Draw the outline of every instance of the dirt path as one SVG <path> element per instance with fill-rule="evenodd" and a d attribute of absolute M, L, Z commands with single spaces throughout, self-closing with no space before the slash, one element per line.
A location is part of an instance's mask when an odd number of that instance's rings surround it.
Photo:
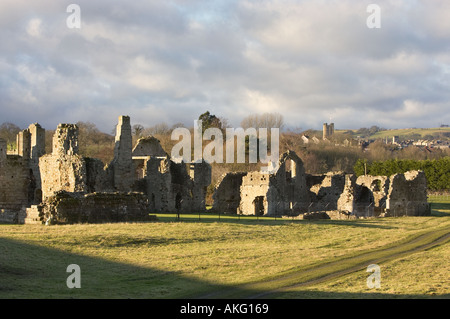
<path fill-rule="evenodd" d="M 224 291 L 219 291 L 207 294 L 196 298 L 226 299 L 231 298 L 247 298 L 251 299 L 260 298 L 270 298 L 275 294 L 284 292 L 294 288 L 309 286 L 328 281 L 331 281 L 351 273 L 365 269 L 369 264 L 379 264 L 397 259 L 417 252 L 426 250 L 436 246 L 444 244 L 450 240 L 450 229 L 448 227 L 420 233 L 389 247 L 383 247 L 348 257 L 339 258 L 338 260 L 318 265 L 306 267 L 292 271 L 287 274 L 274 278 L 252 283 L 237 286 Z"/>

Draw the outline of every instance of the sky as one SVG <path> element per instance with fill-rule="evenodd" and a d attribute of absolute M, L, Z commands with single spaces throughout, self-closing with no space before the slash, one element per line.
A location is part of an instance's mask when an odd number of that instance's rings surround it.
<path fill-rule="evenodd" d="M 242 119 L 249 115 L 276 112 L 283 115 L 286 128 L 298 130 L 321 129 L 324 122 L 335 122 L 335 129 L 356 129 L 375 125 L 386 128 L 435 127 L 450 122 L 450 0 L 371 0 L 267 1 L 209 0 L 135 1 L 113 0 L 80 1 L 74 0 L 1 0 L 0 8 L 0 123 L 11 122 L 23 128 L 37 122 L 51 131 L 60 123 L 93 122 L 101 130 L 108 133 L 112 131 L 120 115 L 130 115 L 132 124 L 140 124 L 147 127 L 163 122 L 170 125 L 181 122 L 190 127 L 204 111 L 227 119 L 232 127 L 239 127 Z M 374 17 L 366 10 L 370 4 L 377 4 L 380 9 L 380 28 L 369 28 L 366 22 Z M 71 3 L 79 5 L 80 28 L 71 28 L 76 12 L 67 9 Z"/>

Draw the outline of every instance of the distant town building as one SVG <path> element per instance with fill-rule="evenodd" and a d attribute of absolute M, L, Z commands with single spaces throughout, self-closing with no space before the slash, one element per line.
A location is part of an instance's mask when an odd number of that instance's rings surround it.
<path fill-rule="evenodd" d="M 323 126 L 323 138 L 324 140 L 328 138 L 334 134 L 334 123 L 330 123 L 329 125 L 326 123 L 324 123 Z"/>

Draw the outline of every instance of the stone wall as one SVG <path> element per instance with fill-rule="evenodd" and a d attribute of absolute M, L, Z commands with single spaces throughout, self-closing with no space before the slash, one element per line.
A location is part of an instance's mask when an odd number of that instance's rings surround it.
<path fill-rule="evenodd" d="M 40 162 L 40 172 L 42 180 L 42 196 L 44 200 L 59 191 L 76 192 L 87 192 L 88 190 L 87 186 L 86 163 L 80 155 L 56 155 L 52 154 L 41 157 Z"/>
<path fill-rule="evenodd" d="M 0 163 L 1 163 L 6 160 L 7 156 L 7 141 L 1 138 L 0 139 Z"/>
<path fill-rule="evenodd" d="M 163 158 L 151 158 L 147 162 L 147 171 L 146 176 L 147 190 L 147 194 L 151 211 L 158 212 L 191 212 L 200 210 L 203 211 L 205 207 L 199 207 L 199 203 L 194 210 L 194 180 L 189 176 L 185 163 L 176 163 L 172 161 L 167 157 Z M 201 188 L 199 192 L 204 191 Z"/>
<path fill-rule="evenodd" d="M 102 161 L 98 159 L 83 157 L 86 167 L 86 184 L 88 193 L 97 192 L 110 192 L 114 191 L 113 182 L 113 170 L 108 166 L 105 167 Z"/>
<path fill-rule="evenodd" d="M 53 138 L 53 149 L 52 154 L 41 156 L 39 160 L 39 167 L 41 182 L 42 195 L 43 199 L 53 196 L 56 192 L 62 191 L 80 193 L 87 193 L 105 191 L 113 191 L 113 170 L 110 168 L 105 168 L 103 163 L 99 159 L 85 158 L 78 154 L 78 126 L 71 124 L 59 124 L 55 132 Z"/>
<path fill-rule="evenodd" d="M 248 174 L 245 172 L 233 172 L 229 173 L 223 174 L 215 186 L 213 197 L 213 209 L 215 212 L 237 214 L 239 211 L 239 207 L 241 199 L 241 193 L 240 189 L 242 184 L 242 178 Z"/>
<path fill-rule="evenodd" d="M 12 210 L 15 211 L 27 206 L 33 199 L 35 190 L 32 183 L 33 179 L 33 175 L 28 166 L 28 160 L 24 160 L 22 157 L 13 155 L 14 156 L 8 156 L 0 161 L 0 209 Z"/>
<path fill-rule="evenodd" d="M 276 214 L 276 209 L 274 206 L 277 201 L 278 194 L 273 194 L 278 190 L 270 187 L 270 181 L 271 175 L 259 172 L 250 172 L 242 177 L 242 183 L 240 187 L 240 200 L 239 213 L 246 215 L 257 215 Z"/>
<path fill-rule="evenodd" d="M 130 203 L 132 220 L 134 215 L 133 203 L 125 199 L 116 202 L 111 195 L 136 191 L 142 195 L 138 206 L 146 202 L 146 209 L 161 212 L 197 212 L 205 210 L 206 191 L 211 181 L 211 167 L 207 162 L 185 164 L 172 162 L 155 137 L 149 137 L 140 139 L 132 152 L 131 124 L 129 116 L 120 116 L 116 132 L 114 158 L 110 164 L 106 166 L 98 159 L 81 157 L 78 153 L 78 127 L 73 124 L 59 124 L 53 136 L 52 145 L 52 153 L 45 155 L 45 130 L 38 124 L 33 124 L 18 134 L 16 155 L 7 155 L 7 145 L 5 140 L 0 139 L 0 221 L 36 223 L 45 207 L 56 207 L 55 217 L 60 213 L 72 217 L 62 218 L 62 222 L 78 220 L 95 220 L 94 216 L 104 216 L 98 220 L 108 220 L 125 219 L 127 209 L 122 203 Z M 79 209 L 85 209 L 90 217 L 75 217 L 82 213 Z M 100 212 L 96 214 L 88 207 L 92 204 Z M 52 198 L 59 200 L 57 205 L 49 205 Z M 125 215 L 115 218 L 121 211 Z M 110 207 L 113 211 L 108 213 Z M 42 201 L 44 206 L 39 206 Z"/>
<path fill-rule="evenodd" d="M 358 211 L 368 210 L 370 215 L 373 215 L 377 217 L 384 213 L 384 211 L 386 208 L 386 202 L 387 196 L 389 191 L 390 181 L 389 177 L 383 176 L 379 176 L 363 175 L 358 177 L 356 181 L 357 187 L 357 192 L 355 200 L 357 207 Z"/>
<path fill-rule="evenodd" d="M 288 151 L 280 156 L 277 171 L 271 174 L 256 172 L 250 172 L 243 176 L 240 188 L 241 200 L 239 210 L 241 214 L 250 215 L 258 214 L 256 215 L 280 216 L 286 214 L 298 214 L 299 212 L 306 211 L 310 202 L 303 163 L 294 152 Z M 220 194 L 215 197 L 219 198 Z"/>
<path fill-rule="evenodd" d="M 82 156 L 78 155 L 78 126 L 71 124 L 59 124 L 53 136 L 53 141 L 52 154 L 41 156 L 39 160 L 39 165 L 42 188 L 42 196 L 44 200 L 49 197 L 60 191 L 75 192 L 87 192 L 87 181 L 86 164 Z"/>
<path fill-rule="evenodd" d="M 71 193 L 62 191 L 55 194 L 44 201 L 39 208 L 40 214 L 39 218 L 42 223 L 55 224 L 94 223 L 126 222 L 143 221 L 148 221 L 152 219 L 149 213 L 148 201 L 144 194 L 136 193 L 99 193 L 83 194 Z"/>
<path fill-rule="evenodd" d="M 119 116 L 116 132 L 114 155 L 114 159 L 110 165 L 113 170 L 113 178 L 114 188 L 118 191 L 126 191 L 130 190 L 135 178 L 135 172 L 132 159 L 132 139 L 130 117 L 128 116 Z"/>
<path fill-rule="evenodd" d="M 346 174 L 345 177 L 345 183 L 344 188 L 337 202 L 337 210 L 341 212 L 344 212 L 351 213 L 355 211 L 356 202 L 355 198 L 356 180 L 356 176 L 352 174 Z"/>
<path fill-rule="evenodd" d="M 191 211 L 197 211 L 202 212 L 206 210 L 206 202 L 207 188 L 211 183 L 211 167 L 209 163 L 203 161 L 198 163 L 191 163 L 189 166 L 189 175 L 192 182 L 192 192 Z"/>
<path fill-rule="evenodd" d="M 274 186 L 277 188 L 277 192 L 280 196 L 277 205 L 277 215 L 283 214 L 287 212 L 290 214 L 294 214 L 306 211 L 311 201 L 308 188 L 306 182 L 306 174 L 302 160 L 292 151 L 287 151 L 280 156 L 277 172 L 275 174 Z"/>
<path fill-rule="evenodd" d="M 338 209 L 338 202 L 344 190 L 346 182 L 346 178 L 345 173 L 341 172 L 330 172 L 319 178 L 320 183 L 311 186 L 310 191 L 310 196 L 312 205 L 310 205 L 309 210 L 313 211 L 324 210 L 334 210 Z M 308 178 L 311 180 L 311 177 Z"/>
<path fill-rule="evenodd" d="M 389 189 L 386 201 L 386 216 L 429 216 L 431 213 L 431 208 L 427 201 L 427 180 L 424 172 L 420 171 L 410 171 L 403 174 L 396 174 L 390 177 Z"/>
<path fill-rule="evenodd" d="M 148 136 L 146 137 L 140 138 L 133 149 L 132 153 L 132 157 L 149 157 L 147 156 L 156 157 L 163 157 L 168 156 L 168 155 L 162 147 L 161 148 L 160 142 L 158 139 L 152 136 Z"/>
<path fill-rule="evenodd" d="M 78 154 L 79 147 L 78 146 L 78 132 L 79 130 L 76 124 L 59 124 L 53 136 L 52 145 L 52 154 L 58 156 L 71 155 Z"/>

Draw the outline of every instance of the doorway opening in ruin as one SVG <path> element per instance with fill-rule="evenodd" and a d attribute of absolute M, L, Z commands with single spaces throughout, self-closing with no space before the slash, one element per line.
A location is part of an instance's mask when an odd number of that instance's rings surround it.
<path fill-rule="evenodd" d="M 373 207 L 374 199 L 372 191 L 367 187 L 363 185 L 362 184 L 361 189 L 359 196 L 356 199 L 356 215 L 358 216 L 362 215 L 366 216 L 370 216 L 373 212 Z"/>
<path fill-rule="evenodd" d="M 34 204 L 36 205 L 42 202 L 42 190 L 40 189 L 36 189 L 34 195 Z"/>
<path fill-rule="evenodd" d="M 178 212 L 181 209 L 182 197 L 180 193 L 178 193 L 176 194 L 175 203 L 175 207 Z"/>
<path fill-rule="evenodd" d="M 254 202 L 253 200 L 255 215 L 258 216 L 263 216 L 264 214 L 264 196 L 257 196 L 256 198 L 255 196 Z"/>
<path fill-rule="evenodd" d="M 142 179 L 144 178 L 146 173 L 145 170 L 145 164 L 143 160 L 135 160 L 135 168 L 136 166 L 135 173 L 135 177 L 137 180 Z"/>
<path fill-rule="evenodd" d="M 150 206 L 152 210 L 154 210 L 156 205 L 155 204 L 155 196 L 153 192 L 151 195 L 151 201 Z"/>
<path fill-rule="evenodd" d="M 369 204 L 373 202 L 373 198 L 372 191 L 368 188 L 366 186 L 362 186 L 361 192 L 359 197 L 358 200 L 361 204 Z"/>
<path fill-rule="evenodd" d="M 285 163 L 285 169 L 286 181 L 289 182 L 296 176 L 296 164 L 292 159 L 288 159 Z"/>
<path fill-rule="evenodd" d="M 28 204 L 34 204 L 35 200 L 36 182 L 32 169 L 29 169 L 29 175 L 28 182 L 29 180 L 28 189 Z"/>

